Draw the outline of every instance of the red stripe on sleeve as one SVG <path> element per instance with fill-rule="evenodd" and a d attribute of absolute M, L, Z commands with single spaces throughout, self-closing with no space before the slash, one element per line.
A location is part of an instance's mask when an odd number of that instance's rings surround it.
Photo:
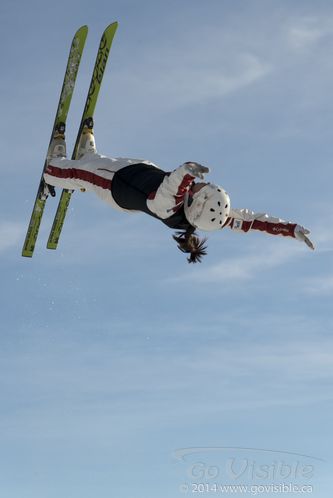
<path fill-rule="evenodd" d="M 183 178 L 181 183 L 178 188 L 177 192 L 175 196 L 176 206 L 172 209 L 176 212 L 179 208 L 179 204 L 181 204 L 188 189 L 189 185 L 191 185 L 195 177 L 189 174 L 186 174 Z"/>
<path fill-rule="evenodd" d="M 297 224 L 285 223 L 276 223 L 266 222 L 255 220 L 250 228 L 262 231 L 264 231 L 270 234 L 275 235 L 289 236 L 294 237 L 294 231 Z"/>

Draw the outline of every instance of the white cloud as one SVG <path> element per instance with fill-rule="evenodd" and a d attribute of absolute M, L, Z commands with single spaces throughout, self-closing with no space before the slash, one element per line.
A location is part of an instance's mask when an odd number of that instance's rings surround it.
<path fill-rule="evenodd" d="M 271 71 L 271 67 L 254 54 L 247 53 L 235 54 L 234 61 L 234 67 L 228 71 L 218 61 L 210 67 L 192 66 L 171 78 L 171 84 L 168 88 L 168 92 L 173 95 L 172 105 L 185 105 L 197 102 L 201 103 L 205 100 L 220 98 L 237 91 L 259 80 L 265 76 Z M 170 78 L 170 72 L 167 77 Z"/>
<path fill-rule="evenodd" d="M 313 17 L 306 17 L 299 20 L 293 26 L 289 27 L 288 35 L 288 39 L 291 47 L 297 50 L 303 50 L 309 48 L 313 46 L 319 41 L 326 36 L 332 34 L 333 30 L 333 26 L 331 20 L 324 19 Z"/>
<path fill-rule="evenodd" d="M 134 108 L 145 105 L 145 109 L 150 113 L 156 109 L 160 113 L 166 109 L 172 110 L 192 104 L 201 104 L 214 98 L 221 98 L 248 86 L 262 79 L 271 72 L 272 66 L 258 53 L 246 45 L 239 47 L 237 43 L 237 38 L 232 32 L 225 33 L 218 29 L 203 28 L 199 36 L 189 39 L 183 29 L 179 27 L 179 31 L 174 31 L 172 41 L 165 45 L 156 46 L 149 43 L 142 51 L 138 60 L 132 58 L 130 68 L 124 66 L 113 76 L 115 84 L 119 89 L 114 90 L 121 96 L 126 90 L 127 97 L 135 99 Z M 127 100 L 123 105 L 129 105 Z"/>
<path fill-rule="evenodd" d="M 209 283 L 222 281 L 238 281 L 251 279 L 257 275 L 265 270 L 280 266 L 300 255 L 303 248 L 289 243 L 284 247 L 280 244 L 271 242 L 264 245 L 262 243 L 259 248 L 252 244 L 252 248 L 248 247 L 248 252 L 240 256 L 224 258 L 222 261 L 211 266 L 198 269 L 190 273 L 182 274 L 176 277 L 168 279 L 168 282 L 184 282 Z"/>
<path fill-rule="evenodd" d="M 323 36 L 323 33 L 318 29 L 309 28 L 305 27 L 295 27 L 290 29 L 289 35 L 289 39 L 292 46 L 297 49 L 303 49 L 313 44 Z"/>
<path fill-rule="evenodd" d="M 238 57 L 238 66 L 234 73 L 228 74 L 224 74 L 220 72 L 203 75 L 201 83 L 206 93 L 202 95 L 198 92 L 196 96 L 197 101 L 203 97 L 220 97 L 234 92 L 251 84 L 267 75 L 270 72 L 271 68 L 256 56 L 252 54 L 243 54 Z"/>

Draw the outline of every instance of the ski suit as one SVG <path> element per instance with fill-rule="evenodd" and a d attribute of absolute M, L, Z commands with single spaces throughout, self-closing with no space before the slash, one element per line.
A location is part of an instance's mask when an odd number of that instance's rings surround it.
<path fill-rule="evenodd" d="M 88 152 L 79 160 L 71 160 L 64 158 L 52 158 L 44 174 L 45 183 L 58 187 L 72 190 L 83 189 L 87 191 L 93 191 L 102 199 L 118 210 L 131 212 L 136 211 L 144 212 L 160 220 L 170 228 L 185 230 L 191 226 L 186 218 L 183 205 L 184 197 L 188 191 L 191 196 L 191 187 L 195 179 L 186 169 L 184 164 L 171 172 L 166 172 L 150 161 L 126 158 L 109 158 L 96 153 Z M 229 217 L 222 228 L 227 226 L 233 230 L 244 232 L 252 230 L 258 230 L 269 234 L 295 237 L 295 231 L 296 223 L 292 223 L 268 215 L 264 213 L 256 213 L 247 209 L 241 209 L 231 208 Z"/>

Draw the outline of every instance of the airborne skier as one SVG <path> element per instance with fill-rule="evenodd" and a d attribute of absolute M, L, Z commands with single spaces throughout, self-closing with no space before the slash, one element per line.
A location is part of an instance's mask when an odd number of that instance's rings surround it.
<path fill-rule="evenodd" d="M 83 130 L 76 160 L 66 159 L 66 148 L 64 134 L 58 133 L 54 138 L 44 176 L 45 184 L 67 189 L 93 191 L 102 199 L 117 209 L 124 211 L 139 211 L 144 212 L 160 220 L 169 227 L 179 231 L 173 236 L 181 251 L 189 254 L 188 262 L 193 263 L 201 261 L 202 256 L 206 254 L 205 239 L 201 239 L 196 235 L 195 230 L 211 231 L 220 230 L 226 227 L 239 231 L 259 230 L 269 234 L 293 237 L 306 243 L 309 248 L 315 249 L 307 235 L 311 232 L 298 224 L 289 222 L 261 213 L 255 213 L 247 209 L 238 209 L 231 207 L 229 195 L 221 186 L 204 182 L 204 176 L 210 169 L 195 162 L 186 162 L 171 172 L 165 172 L 152 162 L 138 159 L 120 158 L 115 159 L 100 155 L 96 150 L 92 120 L 88 120 Z"/>
<path fill-rule="evenodd" d="M 93 116 L 111 45 L 118 23 L 111 23 L 104 31 L 99 46 L 92 77 L 80 125 L 71 160 L 66 159 L 66 149 L 64 135 L 67 115 L 74 87 L 77 72 L 87 32 L 87 26 L 81 27 L 75 35 L 71 47 L 48 152 L 23 247 L 22 255 L 30 258 L 33 254 L 43 213 L 48 194 L 55 195 L 54 186 L 62 187 L 63 190 L 47 244 L 48 249 L 56 249 L 70 200 L 72 189 L 91 190 L 114 207 L 123 211 L 142 211 L 160 220 L 169 227 L 178 230 L 174 237 L 180 250 L 190 254 L 188 262 L 198 262 L 206 254 L 205 239 L 201 240 L 195 233 L 196 229 L 207 231 L 219 230 L 228 226 L 234 230 L 242 231 L 257 230 L 272 234 L 292 237 L 304 242 L 313 250 L 314 246 L 308 237 L 309 231 L 296 223 L 292 223 L 260 213 L 255 213 L 247 209 L 236 209 L 231 207 L 229 197 L 222 187 L 195 179 L 203 180 L 209 169 L 195 162 L 187 162 L 171 172 L 165 172 L 149 161 L 137 159 L 120 158 L 116 159 L 108 158 L 97 153 L 93 133 Z"/>

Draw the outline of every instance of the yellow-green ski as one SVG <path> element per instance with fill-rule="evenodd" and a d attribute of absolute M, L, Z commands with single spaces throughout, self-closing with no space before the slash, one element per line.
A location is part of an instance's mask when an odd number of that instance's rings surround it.
<path fill-rule="evenodd" d="M 83 128 L 84 122 L 89 118 L 93 117 L 103 77 L 113 39 L 118 26 L 118 22 L 116 22 L 109 25 L 105 30 L 102 36 L 98 50 L 92 77 L 81 121 L 77 137 L 72 156 L 72 159 L 77 159 L 78 148 Z M 57 210 L 51 230 L 47 245 L 47 249 L 56 249 L 58 244 L 59 239 L 73 190 L 64 189 L 60 198 Z"/>
<path fill-rule="evenodd" d="M 69 56 L 58 106 L 55 118 L 49 146 L 50 147 L 52 139 L 56 130 L 64 130 L 69 109 L 74 89 L 76 79 L 88 31 L 87 26 L 82 26 L 75 34 L 70 49 Z M 47 197 L 49 193 L 45 185 L 42 174 L 29 224 L 22 252 L 22 256 L 28 257 L 32 257 L 34 250 Z M 45 160 L 43 171 L 47 165 Z"/>

